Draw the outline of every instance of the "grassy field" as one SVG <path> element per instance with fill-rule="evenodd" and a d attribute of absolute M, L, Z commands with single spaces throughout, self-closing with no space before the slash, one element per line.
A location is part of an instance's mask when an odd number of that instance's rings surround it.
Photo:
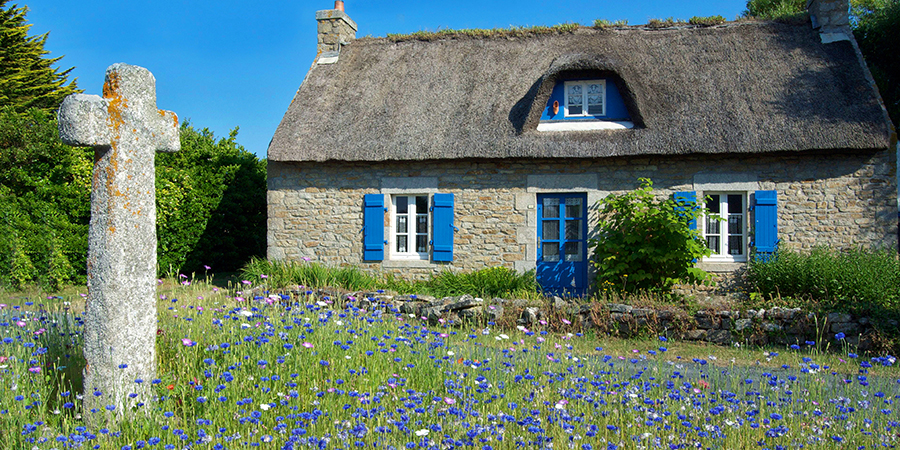
<path fill-rule="evenodd" d="M 900 423 L 894 403 L 900 396 L 900 375 L 891 356 L 858 356 L 848 347 L 826 349 L 815 341 L 795 348 L 720 347 L 674 342 L 655 336 L 638 340 L 613 339 L 542 322 L 534 328 L 502 329 L 491 323 L 430 326 L 420 319 L 384 307 L 333 309 L 333 299 L 309 295 L 251 294 L 252 284 L 220 279 L 175 278 L 161 281 L 159 288 L 158 379 L 148 380 L 159 397 L 136 411 L 123 411 L 130 419 L 108 428 L 87 428 L 82 414 L 105 414 L 81 410 L 82 331 L 83 289 L 72 288 L 53 295 L 39 292 L 0 293 L 0 448 L 180 449 L 185 448 L 473 448 L 480 449 L 551 448 L 598 449 L 623 448 L 868 448 L 897 446 Z"/>

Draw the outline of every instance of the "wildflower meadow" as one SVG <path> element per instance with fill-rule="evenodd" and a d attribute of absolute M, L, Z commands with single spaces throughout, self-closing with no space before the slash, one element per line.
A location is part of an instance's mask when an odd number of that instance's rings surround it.
<path fill-rule="evenodd" d="M 857 356 L 847 345 L 826 353 L 820 344 L 810 341 L 779 349 L 739 349 L 746 358 L 729 361 L 717 347 L 709 347 L 709 357 L 685 356 L 663 335 L 609 347 L 610 338 L 563 324 L 538 322 L 531 328 L 504 329 L 492 322 L 431 324 L 416 315 L 403 314 L 376 295 L 367 302 L 332 298 L 299 288 L 300 295 L 264 292 L 252 296 L 248 280 L 243 289 L 200 290 L 188 283 L 159 297 L 158 378 L 133 382 L 152 386 L 157 399 L 127 411 L 108 408 L 82 411 L 84 396 L 104 397 L 102 392 L 81 392 L 83 322 L 77 297 L 36 297 L 0 306 L 0 449 L 215 449 L 256 447 L 286 449 L 552 449 L 894 448 L 900 439 L 900 418 L 895 403 L 900 397 L 900 375 L 891 356 Z M 127 420 L 106 421 L 110 415 L 121 415 Z"/>

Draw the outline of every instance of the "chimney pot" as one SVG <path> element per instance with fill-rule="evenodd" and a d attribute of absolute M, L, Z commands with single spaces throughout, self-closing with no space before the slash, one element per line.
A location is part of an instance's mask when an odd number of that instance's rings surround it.
<path fill-rule="evenodd" d="M 341 0 L 335 0 L 334 7 L 335 10 L 344 11 L 344 2 Z"/>

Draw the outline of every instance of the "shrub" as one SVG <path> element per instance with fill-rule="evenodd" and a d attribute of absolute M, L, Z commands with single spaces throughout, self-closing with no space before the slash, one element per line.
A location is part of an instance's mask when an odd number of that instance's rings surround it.
<path fill-rule="evenodd" d="M 620 27 L 625 27 L 629 24 L 627 20 L 622 20 L 612 21 L 605 19 L 596 19 L 593 24 L 593 27 L 597 29 L 602 29 Z"/>
<path fill-rule="evenodd" d="M 748 278 L 754 289 L 765 296 L 793 297 L 797 302 L 814 300 L 815 308 L 824 311 L 843 311 L 861 315 L 895 315 L 900 302 L 900 263 L 894 250 L 857 248 L 845 251 L 839 251 L 823 247 L 816 247 L 808 253 L 779 248 L 769 259 L 751 258 L 748 270 Z"/>
<path fill-rule="evenodd" d="M 695 25 L 705 27 L 713 26 L 722 24 L 726 22 L 725 18 L 720 15 L 713 16 L 703 17 L 695 16 L 689 19 L 688 24 Z"/>
<path fill-rule="evenodd" d="M 597 238 L 591 239 L 589 245 L 593 250 L 592 265 L 598 270 L 594 285 L 598 293 L 610 288 L 617 291 L 656 290 L 668 293 L 674 284 L 681 282 L 694 282 L 704 280 L 706 273 L 694 267 L 696 260 L 711 253 L 698 232 L 690 228 L 689 222 L 698 218 L 704 210 L 694 201 L 676 200 L 672 198 L 661 200 L 652 195 L 652 181 L 641 177 L 639 189 L 620 195 L 611 194 L 598 203 L 599 219 L 596 229 Z"/>

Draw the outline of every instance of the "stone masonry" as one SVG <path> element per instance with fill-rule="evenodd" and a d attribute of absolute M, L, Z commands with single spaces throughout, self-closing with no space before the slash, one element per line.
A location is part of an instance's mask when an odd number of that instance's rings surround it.
<path fill-rule="evenodd" d="M 775 189 L 778 193 L 778 222 L 780 245 L 807 250 L 819 244 L 843 249 L 858 245 L 893 246 L 897 245 L 896 180 L 894 152 L 845 152 L 635 157 L 583 160 L 485 160 L 402 162 L 268 163 L 268 257 L 273 260 L 299 260 L 305 257 L 332 266 L 354 265 L 369 271 L 389 272 L 404 278 L 423 277 L 449 268 L 469 270 L 500 265 L 522 271 L 534 268 L 536 252 L 536 194 L 544 192 L 587 192 L 590 226 L 596 223 L 596 201 L 611 193 L 620 193 L 637 187 L 639 177 L 651 178 L 661 197 L 683 190 L 710 191 L 741 191 L 749 193 L 759 189 Z M 362 262 L 363 194 L 383 192 L 382 181 L 394 177 L 434 179 L 438 191 L 456 194 L 454 261 L 448 265 L 417 261 L 385 261 L 377 263 Z M 742 268 L 738 264 L 706 268 L 728 274 Z M 753 212 L 748 219 L 752 233 Z M 391 225 L 386 213 L 386 229 Z"/>
<path fill-rule="evenodd" d="M 355 39 L 357 29 L 357 25 L 343 10 L 338 9 L 324 10 L 315 12 L 318 25 L 318 55 L 327 52 L 338 52 L 341 45 L 345 44 Z"/>

